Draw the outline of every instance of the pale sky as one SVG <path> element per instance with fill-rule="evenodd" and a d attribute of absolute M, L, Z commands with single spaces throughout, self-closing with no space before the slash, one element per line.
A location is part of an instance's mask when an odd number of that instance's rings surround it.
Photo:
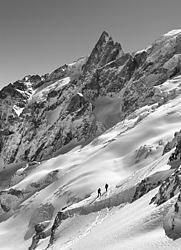
<path fill-rule="evenodd" d="M 130 52 L 145 48 L 157 38 L 170 30 L 181 28 L 181 0 L 0 0 L 0 88 L 9 83 L 21 79 L 28 74 L 41 74 L 49 73 L 58 67 L 66 63 L 70 63 L 80 57 L 89 55 L 103 30 L 105 30 L 112 36 L 114 40 L 120 42 L 124 51 Z"/>

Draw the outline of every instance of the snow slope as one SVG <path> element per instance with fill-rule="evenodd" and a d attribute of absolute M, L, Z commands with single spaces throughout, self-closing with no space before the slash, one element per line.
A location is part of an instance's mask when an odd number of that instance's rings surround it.
<path fill-rule="evenodd" d="M 3 202 L 14 208 L 6 214 L 1 211 L 1 221 L 9 216 L 10 218 L 0 224 L 0 244 L 2 250 L 13 250 L 15 241 L 19 250 L 27 249 L 31 244 L 31 238 L 34 233 L 34 224 L 48 220 L 52 224 L 57 212 L 67 205 L 65 212 L 73 216 L 64 221 L 56 233 L 56 239 L 52 249 L 151 249 L 179 249 L 180 239 L 174 242 L 165 236 L 162 226 L 162 218 L 174 202 L 174 198 L 158 207 L 149 204 L 150 200 L 157 192 L 157 188 L 130 204 L 126 204 L 133 198 L 136 185 L 146 177 L 160 171 L 168 170 L 171 166 L 167 165 L 170 152 L 161 157 L 165 143 L 172 138 L 174 132 L 180 130 L 181 107 L 180 98 L 180 91 L 178 96 L 161 106 L 156 105 L 146 106 L 138 110 L 123 121 L 116 125 L 84 147 L 78 147 L 65 154 L 33 166 L 24 166 L 13 176 L 11 188 L 22 191 L 24 199 L 19 203 L 10 196 L 3 195 Z M 109 183 L 109 193 L 103 195 L 100 199 L 96 199 L 97 195 L 96 191 L 98 187 L 104 188 L 105 182 Z M 45 249 L 48 244 L 49 237 L 39 243 L 38 249 Z M 180 88 L 177 83 L 176 88 Z"/>
<path fill-rule="evenodd" d="M 64 241 L 64 235 L 60 235 L 62 233 L 64 234 L 64 224 L 59 237 L 52 249 L 59 249 L 60 245 L 62 250 L 63 249 L 122 249 L 120 250 L 129 249 L 175 249 L 179 249 L 180 244 L 181 240 L 174 242 L 166 237 L 163 230 L 162 225 L 162 216 L 167 208 L 171 205 L 165 203 L 163 207 L 155 208 L 149 205 L 150 198 L 154 195 L 155 191 L 154 190 L 137 201 L 124 207 L 114 209 L 106 211 L 101 211 L 96 214 L 95 222 L 96 226 L 92 223 L 88 234 L 80 235 L 72 240 L 70 236 L 72 234 L 72 230 L 76 235 L 76 230 L 79 231 L 78 222 L 76 225 L 76 229 L 71 227 L 69 228 L 70 232 L 66 232 L 68 244 L 62 243 L 62 237 Z M 78 218 L 74 218 L 73 225 L 77 222 Z M 89 223 L 91 223 L 91 218 L 89 218 Z"/>

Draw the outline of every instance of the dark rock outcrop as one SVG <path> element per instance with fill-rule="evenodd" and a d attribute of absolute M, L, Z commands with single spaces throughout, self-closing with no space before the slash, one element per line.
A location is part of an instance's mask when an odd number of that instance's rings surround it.
<path fill-rule="evenodd" d="M 48 233 L 43 231 L 46 229 L 47 225 L 50 222 L 46 222 L 44 223 L 40 223 L 35 225 L 34 227 L 35 231 L 35 235 L 32 238 L 32 243 L 30 247 L 27 249 L 31 250 L 36 249 L 37 246 L 40 240 L 46 238 L 48 235 Z"/>
<path fill-rule="evenodd" d="M 173 170 L 167 170 L 165 171 L 157 172 L 151 175 L 144 179 L 139 183 L 136 186 L 136 190 L 133 197 L 132 201 L 134 201 L 138 199 L 153 189 L 161 185 L 173 172 Z"/>
<path fill-rule="evenodd" d="M 181 194 L 180 192 L 176 201 L 169 210 L 165 217 L 164 218 L 163 223 L 163 227 L 167 236 L 168 237 L 174 240 L 181 238 L 181 221 L 180 217 L 181 211 Z"/>
<path fill-rule="evenodd" d="M 181 131 L 177 132 L 175 132 L 174 135 L 173 139 L 166 144 L 163 151 L 163 155 L 168 152 L 172 149 L 177 146 L 178 143 L 181 139 Z"/>
<path fill-rule="evenodd" d="M 177 169 L 168 177 L 162 183 L 157 194 L 153 197 L 150 203 L 153 203 L 159 205 L 163 203 L 173 197 L 180 192 L 181 188 L 181 181 L 180 183 L 181 175 L 181 169 L 180 167 Z"/>
<path fill-rule="evenodd" d="M 6 191 L 0 191 L 0 207 L 1 205 L 0 214 L 0 219 L 1 221 L 6 213 L 12 213 L 18 206 L 22 201 L 24 197 L 23 192 L 21 190 L 13 189 L 12 188 Z"/>
<path fill-rule="evenodd" d="M 120 44 L 116 42 L 116 44 L 113 40 L 109 35 L 108 33 L 104 31 L 100 37 L 94 48 L 91 53 L 88 59 L 86 64 L 83 67 L 83 72 L 84 74 L 91 73 L 91 71 L 102 67 L 107 64 L 115 60 L 119 57 L 120 57 L 124 54 Z"/>

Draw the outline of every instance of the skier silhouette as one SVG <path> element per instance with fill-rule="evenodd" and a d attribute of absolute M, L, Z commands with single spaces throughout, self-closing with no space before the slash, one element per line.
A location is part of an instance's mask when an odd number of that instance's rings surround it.
<path fill-rule="evenodd" d="M 100 197 L 101 197 L 101 188 L 98 188 L 98 194 L 97 198 Z"/>
<path fill-rule="evenodd" d="M 108 184 L 106 182 L 105 187 L 107 193 L 108 190 Z"/>

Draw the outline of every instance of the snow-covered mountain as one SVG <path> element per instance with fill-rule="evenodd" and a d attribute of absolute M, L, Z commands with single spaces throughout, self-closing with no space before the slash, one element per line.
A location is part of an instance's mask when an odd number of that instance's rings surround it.
<path fill-rule="evenodd" d="M 28 76 L 5 87 L 0 92 L 0 206 L 0 250 L 14 250 L 35 249 L 39 250 L 50 249 L 58 250 L 69 249 L 85 250 L 100 249 L 144 250 L 165 249 L 181 249 L 181 220 L 180 216 L 181 202 L 180 184 L 181 172 L 181 100 L 181 30 L 174 30 L 169 32 L 158 39 L 145 49 L 131 54 L 124 52 L 120 44 L 115 41 L 104 31 L 88 57 L 81 58 L 70 64 L 65 64 L 49 74 Z M 102 193 L 101 197 L 97 197 L 97 190 L 100 186 Z M 104 190 L 105 183 L 109 183 L 108 192 Z"/>

